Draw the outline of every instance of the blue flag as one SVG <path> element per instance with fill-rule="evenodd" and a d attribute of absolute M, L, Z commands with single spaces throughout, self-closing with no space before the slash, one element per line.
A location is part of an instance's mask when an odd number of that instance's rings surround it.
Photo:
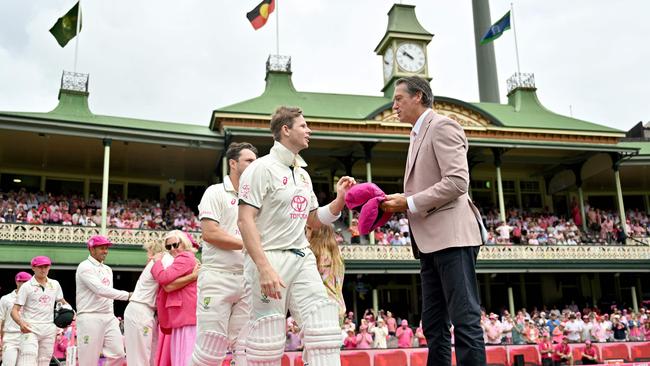
<path fill-rule="evenodd" d="M 506 30 L 510 29 L 510 10 L 504 16 L 491 26 L 485 34 L 480 41 L 480 45 L 486 44 L 500 37 Z"/>

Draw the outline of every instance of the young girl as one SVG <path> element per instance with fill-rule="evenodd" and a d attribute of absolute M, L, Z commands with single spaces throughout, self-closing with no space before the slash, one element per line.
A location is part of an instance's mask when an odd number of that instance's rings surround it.
<path fill-rule="evenodd" d="M 345 266 L 340 251 L 337 244 L 333 227 L 330 225 L 323 225 L 319 228 L 314 230 L 307 230 L 310 247 L 316 258 L 317 266 L 322 279 L 327 290 L 329 298 L 339 304 L 339 319 L 341 323 L 345 315 L 346 307 L 342 292 Z"/>

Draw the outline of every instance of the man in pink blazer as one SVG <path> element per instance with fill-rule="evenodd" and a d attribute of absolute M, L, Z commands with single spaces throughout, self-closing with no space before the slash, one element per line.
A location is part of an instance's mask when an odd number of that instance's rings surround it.
<path fill-rule="evenodd" d="M 429 350 L 428 365 L 451 365 L 451 350 L 450 323 L 454 325 L 455 343 L 458 365 L 480 366 L 486 363 L 483 333 L 480 323 L 480 305 L 475 270 L 476 259 L 483 240 L 479 214 L 468 196 L 469 176 L 467 159 L 468 143 L 462 127 L 456 122 L 432 111 L 433 95 L 428 81 L 414 76 L 397 80 L 393 100 L 393 107 L 400 121 L 413 125 L 404 178 L 404 193 L 389 195 L 381 208 L 390 212 L 406 212 L 409 222 L 414 253 L 421 263 L 422 301 L 422 319 Z"/>

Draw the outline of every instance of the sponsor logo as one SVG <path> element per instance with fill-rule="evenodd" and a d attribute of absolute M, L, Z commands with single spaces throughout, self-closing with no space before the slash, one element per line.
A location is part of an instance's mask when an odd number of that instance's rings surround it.
<path fill-rule="evenodd" d="M 40 296 L 39 301 L 42 305 L 46 305 L 50 303 L 51 298 L 50 296 L 43 294 L 45 295 Z"/>
<path fill-rule="evenodd" d="M 251 189 L 249 184 L 244 184 L 240 189 L 239 195 L 240 194 L 244 199 L 248 199 L 249 197 L 250 191 Z"/>
<path fill-rule="evenodd" d="M 306 197 L 301 195 L 297 195 L 292 198 L 290 203 L 291 207 L 295 212 L 289 214 L 291 219 L 306 219 L 307 215 L 306 211 L 308 206 L 308 201 Z"/>
<path fill-rule="evenodd" d="M 236 204 L 236 200 L 237 199 L 233 198 L 230 203 L 231 205 L 235 205 Z"/>
<path fill-rule="evenodd" d="M 282 183 L 283 185 L 287 185 L 288 181 L 288 177 L 286 175 L 284 178 L 283 176 Z"/>
<path fill-rule="evenodd" d="M 106 286 L 110 286 L 110 280 L 108 278 L 104 277 L 105 278 L 102 278 L 101 282 Z"/>

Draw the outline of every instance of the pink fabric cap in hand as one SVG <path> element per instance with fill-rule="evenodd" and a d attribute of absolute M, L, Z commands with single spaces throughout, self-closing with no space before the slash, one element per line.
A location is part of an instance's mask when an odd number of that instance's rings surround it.
<path fill-rule="evenodd" d="M 361 183 L 353 186 L 349 189 L 345 196 L 345 202 L 348 209 L 353 209 L 358 208 L 363 205 L 367 202 L 372 198 L 377 197 L 384 197 L 385 193 L 376 185 L 372 183 Z"/>
<path fill-rule="evenodd" d="M 370 199 L 361 209 L 359 217 L 359 231 L 361 235 L 367 235 L 375 229 L 382 226 L 388 222 L 392 215 L 392 213 L 381 210 L 380 204 L 385 200 L 385 196 L 378 196 Z"/>

